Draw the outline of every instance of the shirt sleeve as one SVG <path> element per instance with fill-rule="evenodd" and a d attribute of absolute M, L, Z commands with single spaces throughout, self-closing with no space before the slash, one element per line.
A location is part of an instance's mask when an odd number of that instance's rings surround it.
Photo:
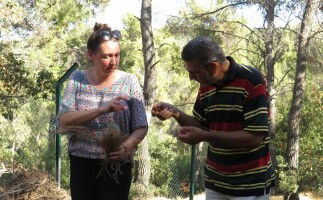
<path fill-rule="evenodd" d="M 76 71 L 72 73 L 67 83 L 67 84 L 63 98 L 61 104 L 59 108 L 59 112 L 57 116 L 57 127 L 59 127 L 59 118 L 62 114 L 73 111 L 76 111 L 76 101 L 77 85 L 78 81 L 75 79 L 77 79 L 77 75 Z"/>
<path fill-rule="evenodd" d="M 259 132 L 268 132 L 269 129 L 268 126 L 269 107 L 268 104 L 268 95 L 266 89 L 266 84 L 264 79 L 261 75 L 261 81 L 255 85 L 249 86 L 247 87 L 248 95 L 245 102 L 244 107 L 244 131 Z"/>
<path fill-rule="evenodd" d="M 202 106 L 202 101 L 200 97 L 200 91 L 199 91 L 194 105 L 193 114 L 196 120 L 198 120 L 201 125 L 206 128 L 210 128 L 209 127 L 206 117 L 206 113 L 204 111 L 203 104 Z"/>
<path fill-rule="evenodd" d="M 136 129 L 142 127 L 146 127 L 148 126 L 146 113 L 145 111 L 144 98 L 142 89 L 137 78 L 133 75 L 131 77 L 131 85 L 130 98 L 129 102 L 130 106 L 129 107 L 131 116 L 130 127 L 130 132 L 132 132 Z"/>

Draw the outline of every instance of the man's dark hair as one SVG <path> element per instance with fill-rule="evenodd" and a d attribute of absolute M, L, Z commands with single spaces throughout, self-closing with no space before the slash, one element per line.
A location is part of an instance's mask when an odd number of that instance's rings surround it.
<path fill-rule="evenodd" d="M 201 36 L 193 39 L 186 44 L 183 49 L 181 55 L 182 59 L 186 62 L 190 62 L 194 61 L 203 66 L 205 66 L 213 61 L 218 61 L 223 64 L 226 59 L 226 58 L 220 46 L 214 41 L 210 38 L 205 36 Z"/>

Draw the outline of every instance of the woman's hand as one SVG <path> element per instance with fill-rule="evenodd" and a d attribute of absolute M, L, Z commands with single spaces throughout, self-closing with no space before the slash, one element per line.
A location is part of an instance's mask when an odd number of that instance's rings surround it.
<path fill-rule="evenodd" d="M 109 154 L 109 159 L 113 161 L 120 161 L 124 160 L 127 155 L 129 151 L 128 152 L 127 148 L 123 142 L 118 148 L 115 148 L 117 149 Z"/>
<path fill-rule="evenodd" d="M 130 100 L 126 97 L 124 96 L 120 96 L 115 98 L 114 98 L 107 102 L 106 105 L 99 108 L 102 113 L 114 112 L 118 112 L 124 110 L 128 108 L 126 105 L 122 104 L 122 101 L 126 101 Z"/>
<path fill-rule="evenodd" d="M 147 127 L 141 127 L 134 130 L 127 139 L 114 150 L 109 154 L 109 158 L 114 161 L 118 161 L 123 160 L 131 153 L 144 138 L 147 133 L 148 129 Z"/>

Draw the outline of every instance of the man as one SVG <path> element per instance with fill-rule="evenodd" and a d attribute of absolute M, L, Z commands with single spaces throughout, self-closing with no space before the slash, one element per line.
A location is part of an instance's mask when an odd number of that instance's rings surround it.
<path fill-rule="evenodd" d="M 269 199 L 270 188 L 274 186 L 274 173 L 272 167 L 269 150 L 268 117 L 268 99 L 265 80 L 261 73 L 254 68 L 237 64 L 232 57 L 225 57 L 221 48 L 211 39 L 207 37 L 199 37 L 192 40 L 183 48 L 182 55 L 185 69 L 189 72 L 190 79 L 200 83 L 199 91 L 194 105 L 193 116 L 189 116 L 173 105 L 161 102 L 153 106 L 152 115 L 164 120 L 174 117 L 181 126 L 178 137 L 183 143 L 194 144 L 201 142 L 208 142 L 209 146 L 205 166 L 205 177 L 206 199 L 227 199 L 234 200 Z"/>

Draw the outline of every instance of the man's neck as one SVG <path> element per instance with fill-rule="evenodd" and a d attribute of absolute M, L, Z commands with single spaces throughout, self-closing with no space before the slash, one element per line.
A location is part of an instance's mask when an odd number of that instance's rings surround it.
<path fill-rule="evenodd" d="M 221 65 L 221 66 L 223 74 L 226 74 L 228 72 L 230 64 L 230 62 L 231 61 L 227 60 L 222 64 Z"/>
<path fill-rule="evenodd" d="M 225 77 L 225 76 L 229 69 L 230 63 L 229 59 L 228 61 L 227 59 L 224 63 L 220 63 L 220 64 L 217 70 L 217 75 L 220 81 L 221 80 Z"/>
<path fill-rule="evenodd" d="M 220 64 L 217 69 L 216 74 L 216 78 L 214 82 L 215 85 L 219 85 L 226 79 L 229 69 L 230 65 L 230 61 L 228 60 L 227 59 L 224 63 L 220 63 Z"/>

